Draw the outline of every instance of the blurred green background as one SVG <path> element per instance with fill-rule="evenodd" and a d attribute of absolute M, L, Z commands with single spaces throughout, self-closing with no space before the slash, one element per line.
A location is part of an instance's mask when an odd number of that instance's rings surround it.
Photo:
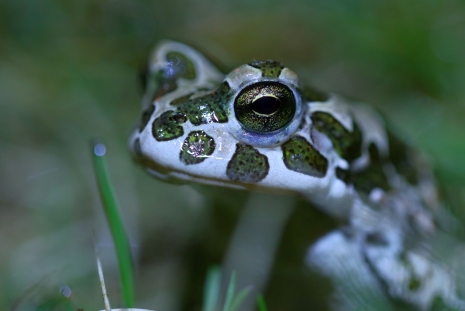
<path fill-rule="evenodd" d="M 126 140 L 138 116 L 141 88 L 138 82 L 139 71 L 153 45 L 161 38 L 177 39 L 202 48 L 231 68 L 254 59 L 277 59 L 292 69 L 304 80 L 323 90 L 337 92 L 369 102 L 384 112 L 404 138 L 429 155 L 436 168 L 447 205 L 456 214 L 463 217 L 465 205 L 465 5 L 464 1 L 364 0 L 300 0 L 278 1 L 159 0 L 155 1 L 115 0 L 104 1 L 6 0 L 0 2 L 0 310 L 26 310 L 51 300 L 69 287 L 73 306 L 87 310 L 103 309 L 94 259 L 92 236 L 96 236 L 101 249 L 111 299 L 116 307 L 120 300 L 113 250 L 95 185 L 90 156 L 90 140 L 102 137 L 107 143 L 109 168 L 126 222 L 136 260 L 137 307 L 159 310 L 198 310 L 206 267 L 212 263 L 219 264 L 248 193 L 204 187 L 200 192 L 187 186 L 168 185 L 151 178 L 132 162 L 126 147 Z M 291 254 L 294 238 L 303 240 L 300 245 L 307 245 L 324 231 L 331 220 L 290 196 L 285 201 L 298 205 L 284 234 L 280 249 L 286 248 L 295 265 L 301 265 L 305 250 Z M 304 270 L 284 270 L 272 274 L 280 277 L 270 288 L 269 300 L 280 298 L 282 305 L 270 303 L 269 310 L 307 303 L 287 294 L 289 284 L 306 277 Z M 278 255 L 279 262 L 291 261 Z M 311 295 L 303 290 L 300 296 Z"/>

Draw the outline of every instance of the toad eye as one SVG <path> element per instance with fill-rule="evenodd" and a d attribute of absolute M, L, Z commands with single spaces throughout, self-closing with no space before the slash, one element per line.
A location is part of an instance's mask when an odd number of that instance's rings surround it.
<path fill-rule="evenodd" d="M 245 87 L 238 95 L 235 100 L 234 105 L 235 114 L 237 119 L 246 130 L 257 133 L 269 133 L 281 129 L 291 122 L 295 114 L 296 108 L 296 101 L 293 93 L 288 87 L 281 83 L 268 81 L 266 82 L 259 82 Z"/>

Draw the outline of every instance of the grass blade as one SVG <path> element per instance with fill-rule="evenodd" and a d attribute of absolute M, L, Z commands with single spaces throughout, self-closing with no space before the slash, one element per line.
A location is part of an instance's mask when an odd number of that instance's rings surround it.
<path fill-rule="evenodd" d="M 124 305 L 129 308 L 134 307 L 134 295 L 133 272 L 132 259 L 128 241 L 119 211 L 117 202 L 107 171 L 104 156 L 106 152 L 106 148 L 104 144 L 100 142 L 93 143 L 93 163 L 98 187 L 103 207 L 109 226 L 114 241 L 116 253 L 119 265 L 120 277 L 122 285 Z"/>
<path fill-rule="evenodd" d="M 236 311 L 239 307 L 245 298 L 249 293 L 251 289 L 252 288 L 244 288 L 236 295 L 234 297 L 228 310 L 229 311 Z"/>
<path fill-rule="evenodd" d="M 267 307 L 266 306 L 265 301 L 262 295 L 259 295 L 257 298 L 257 302 L 259 311 L 267 311 Z"/>
<path fill-rule="evenodd" d="M 213 267 L 208 270 L 207 278 L 204 289 L 204 305 L 202 311 L 216 311 L 218 303 L 220 289 L 221 283 L 221 269 L 218 267 Z"/>
<path fill-rule="evenodd" d="M 236 276 L 235 271 L 233 271 L 231 275 L 231 277 L 230 282 L 229 282 L 226 296 L 225 303 L 223 307 L 223 311 L 228 311 L 231 305 L 234 295 L 235 290 Z"/>

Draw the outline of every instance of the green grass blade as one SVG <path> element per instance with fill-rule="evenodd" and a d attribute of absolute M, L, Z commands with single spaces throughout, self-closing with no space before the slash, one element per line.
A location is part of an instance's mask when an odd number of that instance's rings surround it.
<path fill-rule="evenodd" d="M 231 278 L 229 283 L 228 286 L 225 303 L 224 304 L 223 311 L 228 311 L 231 305 L 234 295 L 235 290 L 236 276 L 235 271 L 233 271 L 231 275 Z"/>
<path fill-rule="evenodd" d="M 259 295 L 257 298 L 257 302 L 259 310 L 260 311 L 267 311 L 267 307 L 266 306 L 265 301 L 262 295 Z"/>
<path fill-rule="evenodd" d="M 204 289 L 204 305 L 202 311 L 215 311 L 218 304 L 219 295 L 221 283 L 221 269 L 218 267 L 213 267 L 208 270 L 207 277 Z"/>
<path fill-rule="evenodd" d="M 120 277 L 122 285 L 124 305 L 129 308 L 134 307 L 134 295 L 133 272 L 132 259 L 128 241 L 119 211 L 118 204 L 110 181 L 108 175 L 104 156 L 106 152 L 106 148 L 103 143 L 97 142 L 93 144 L 92 156 L 95 174 L 100 195 L 103 207 L 114 241 L 116 253 L 119 265 Z"/>
<path fill-rule="evenodd" d="M 252 288 L 244 288 L 236 295 L 234 297 L 228 310 L 229 311 L 236 311 L 242 303 L 245 298 L 249 293 L 251 289 Z"/>

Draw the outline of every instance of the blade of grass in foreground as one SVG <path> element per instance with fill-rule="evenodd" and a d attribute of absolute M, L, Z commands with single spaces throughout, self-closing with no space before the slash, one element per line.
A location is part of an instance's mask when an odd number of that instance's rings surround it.
<path fill-rule="evenodd" d="M 245 298 L 248 294 L 250 290 L 250 288 L 246 288 L 242 289 L 239 293 L 235 294 L 236 284 L 236 274 L 233 270 L 228 286 L 225 302 L 223 307 L 223 311 L 236 311 L 242 303 Z"/>
<path fill-rule="evenodd" d="M 262 295 L 259 295 L 257 298 L 257 302 L 259 311 L 267 311 L 267 310 L 266 306 L 265 301 Z"/>
<path fill-rule="evenodd" d="M 120 277 L 122 285 L 124 303 L 127 308 L 132 308 L 134 305 L 134 295 L 133 272 L 132 259 L 129 244 L 119 212 L 117 201 L 108 176 L 104 156 L 106 152 L 106 148 L 104 144 L 100 142 L 93 142 L 93 152 L 92 156 L 95 174 L 100 195 L 105 213 L 114 242 L 117 257 L 119 265 Z"/>
<path fill-rule="evenodd" d="M 219 302 L 221 286 L 221 269 L 218 267 L 213 267 L 208 270 L 207 278 L 204 289 L 204 305 L 202 311 L 214 311 L 221 310 L 217 307 L 219 306 Z M 223 307 L 220 309 L 223 311 L 235 311 L 239 308 L 243 301 L 250 292 L 250 288 L 246 288 L 242 289 L 239 293 L 235 293 L 236 283 L 236 275 L 233 271 L 228 285 L 225 301 Z"/>
<path fill-rule="evenodd" d="M 218 302 L 220 290 L 221 276 L 221 271 L 219 267 L 213 267 L 208 270 L 207 278 L 204 289 L 204 305 L 202 311 L 216 311 L 217 309 Z"/>

